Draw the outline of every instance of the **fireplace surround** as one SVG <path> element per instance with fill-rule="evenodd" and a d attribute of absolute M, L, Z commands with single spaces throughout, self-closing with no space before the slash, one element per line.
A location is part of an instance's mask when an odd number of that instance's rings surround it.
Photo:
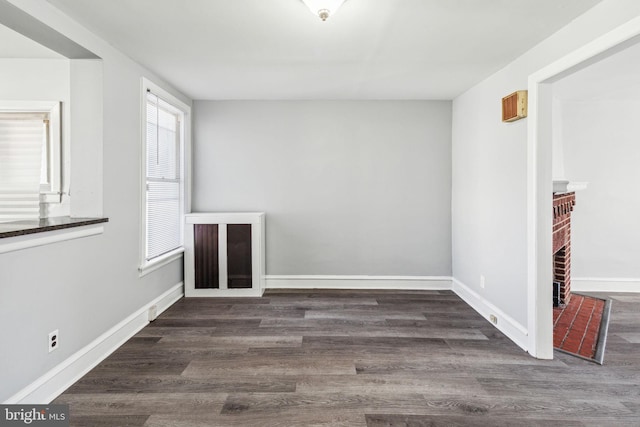
<path fill-rule="evenodd" d="M 554 306 L 562 306 L 567 304 L 571 297 L 571 214 L 575 205 L 575 192 L 568 193 L 557 193 L 553 195 L 553 267 L 554 277 L 553 281 L 558 284 L 557 297 L 554 294 Z"/>

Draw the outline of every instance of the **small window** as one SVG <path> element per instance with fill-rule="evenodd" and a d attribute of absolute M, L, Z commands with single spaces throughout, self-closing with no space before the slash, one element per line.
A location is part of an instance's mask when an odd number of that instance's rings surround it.
<path fill-rule="evenodd" d="M 61 159 L 60 102 L 19 102 L 0 102 L 0 222 L 40 219 L 47 210 L 41 207 L 43 203 L 59 203 L 61 191 Z"/>
<path fill-rule="evenodd" d="M 144 107 L 143 122 L 144 136 L 143 140 L 144 176 L 143 184 L 144 206 L 142 214 L 143 250 L 140 270 L 144 273 L 146 269 L 183 251 L 183 231 L 182 220 L 185 209 L 185 117 L 190 108 L 144 79 Z"/>

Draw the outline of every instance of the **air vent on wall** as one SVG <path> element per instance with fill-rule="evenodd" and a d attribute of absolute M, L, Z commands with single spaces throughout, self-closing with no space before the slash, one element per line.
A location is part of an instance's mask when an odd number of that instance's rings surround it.
<path fill-rule="evenodd" d="M 511 122 L 527 117 L 527 90 L 517 91 L 503 98 L 502 99 L 502 122 Z"/>

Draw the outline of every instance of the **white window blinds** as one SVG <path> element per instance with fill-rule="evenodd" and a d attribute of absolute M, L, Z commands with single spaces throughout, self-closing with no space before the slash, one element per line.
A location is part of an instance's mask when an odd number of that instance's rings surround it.
<path fill-rule="evenodd" d="M 148 91 L 147 95 L 146 140 L 146 259 L 149 260 L 182 246 L 181 229 L 181 201 L 182 197 L 181 190 L 182 186 L 180 166 L 181 162 L 181 125 L 180 121 L 181 113 L 175 108 Z"/>
<path fill-rule="evenodd" d="M 0 222 L 34 219 L 40 218 L 40 187 L 44 163 L 46 166 L 46 153 L 43 149 L 46 145 L 48 120 L 46 113 L 0 113 Z"/>

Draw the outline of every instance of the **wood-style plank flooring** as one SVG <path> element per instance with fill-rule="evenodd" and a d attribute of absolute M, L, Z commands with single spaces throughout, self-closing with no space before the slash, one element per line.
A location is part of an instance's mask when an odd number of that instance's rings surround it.
<path fill-rule="evenodd" d="M 270 291 L 262 298 L 240 299 L 182 299 L 53 402 L 70 404 L 71 426 L 216 426 L 639 426 L 640 420 L 640 294 L 611 294 L 614 300 L 604 367 L 557 352 L 553 361 L 535 360 L 515 345 L 450 291 Z"/>

